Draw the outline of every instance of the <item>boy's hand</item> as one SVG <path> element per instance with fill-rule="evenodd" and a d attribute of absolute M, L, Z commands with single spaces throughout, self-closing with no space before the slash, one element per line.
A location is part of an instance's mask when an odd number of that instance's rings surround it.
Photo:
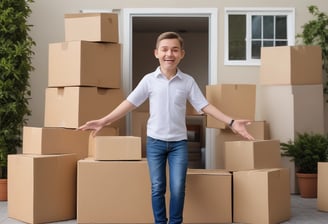
<path fill-rule="evenodd" d="M 77 128 L 77 130 L 81 130 L 83 131 L 88 130 L 92 130 L 92 132 L 91 132 L 93 137 L 96 136 L 97 132 L 99 132 L 103 127 L 103 125 L 100 120 L 92 120 L 87 122 L 83 125 Z"/>
<path fill-rule="evenodd" d="M 249 125 L 251 122 L 248 120 L 235 120 L 230 128 L 232 129 L 234 133 L 237 133 L 243 137 L 249 140 L 255 140 L 255 138 L 249 134 L 246 128 L 246 125 Z"/>

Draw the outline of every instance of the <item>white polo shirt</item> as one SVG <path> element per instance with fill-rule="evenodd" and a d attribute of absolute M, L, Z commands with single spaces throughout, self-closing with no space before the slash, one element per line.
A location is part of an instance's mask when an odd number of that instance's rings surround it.
<path fill-rule="evenodd" d="M 169 81 L 161 72 L 159 66 L 155 71 L 144 76 L 135 89 L 131 92 L 127 98 L 129 102 L 138 107 L 149 97 L 149 108 L 150 116 L 147 125 L 147 135 L 153 138 L 168 141 L 178 141 L 187 139 L 186 118 L 186 101 L 188 100 L 193 107 L 200 113 L 201 109 L 208 105 L 208 102 L 202 93 L 194 79 L 189 75 L 178 70 L 177 74 Z"/>

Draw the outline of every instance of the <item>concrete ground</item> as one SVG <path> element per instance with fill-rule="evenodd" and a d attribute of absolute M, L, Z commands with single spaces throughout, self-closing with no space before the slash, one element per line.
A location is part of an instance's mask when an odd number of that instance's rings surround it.
<path fill-rule="evenodd" d="M 328 212 L 322 212 L 318 211 L 316 205 L 318 199 L 308 199 L 302 198 L 298 195 L 292 195 L 291 199 L 292 207 L 292 217 L 287 221 L 281 224 L 328 224 Z M 0 202 L 0 224 L 19 224 L 24 223 L 14 219 L 8 218 L 7 213 L 7 202 Z M 77 224 L 76 220 L 67 220 L 69 221 L 55 222 L 57 224 Z"/>

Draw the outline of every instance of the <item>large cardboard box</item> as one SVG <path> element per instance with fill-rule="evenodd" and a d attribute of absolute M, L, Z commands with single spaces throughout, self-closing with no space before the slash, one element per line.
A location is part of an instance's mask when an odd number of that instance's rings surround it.
<path fill-rule="evenodd" d="M 286 142 L 291 139 L 294 139 L 296 132 L 309 132 L 320 133 L 324 133 L 324 107 L 323 86 L 321 85 L 287 85 L 265 86 L 259 86 L 258 91 L 259 119 L 268 121 L 270 124 L 270 130 L 271 138 L 278 139 L 282 142 Z"/>
<path fill-rule="evenodd" d="M 233 173 L 233 222 L 236 223 L 269 224 L 275 224 L 280 223 L 289 219 L 291 215 L 291 201 L 289 189 L 289 173 L 287 169 L 265 169 L 261 170 L 238 171 Z"/>
<path fill-rule="evenodd" d="M 76 176 L 77 158 L 75 154 L 55 155 L 35 155 L 17 154 L 8 156 L 8 217 L 13 218 L 28 223 L 48 223 L 58 221 L 75 219 L 76 215 Z"/>
<path fill-rule="evenodd" d="M 79 131 L 75 129 L 57 128 L 35 127 L 31 127 L 25 126 L 23 129 L 23 143 L 22 150 L 23 154 L 36 154 L 40 155 L 53 154 L 59 154 L 76 153 L 79 160 L 88 157 L 88 143 L 90 132 L 86 131 Z"/>
<path fill-rule="evenodd" d="M 277 47 L 265 47 L 261 48 L 260 85 L 293 85 L 322 84 L 322 65 L 321 48 L 318 46 L 281 46 Z"/>
<path fill-rule="evenodd" d="M 153 223 L 153 219 L 151 201 L 151 188 L 147 162 L 146 160 L 138 161 L 96 161 L 92 159 L 85 159 L 78 162 L 77 197 L 77 223 L 116 223 L 140 223 L 144 224 L 149 223 Z"/>
<path fill-rule="evenodd" d="M 317 202 L 317 208 L 318 210 L 328 212 L 328 191 L 327 193 L 328 185 L 328 162 L 319 162 L 318 165 L 318 183 Z"/>
<path fill-rule="evenodd" d="M 127 160 L 141 160 L 141 138 L 134 136 L 97 136 L 90 138 L 89 149 L 89 157 L 93 157 L 96 160 L 122 160 L 120 161 Z"/>
<path fill-rule="evenodd" d="M 246 84 L 218 84 L 216 85 L 206 85 L 206 97 L 209 102 L 220 110 L 224 113 L 236 119 L 244 119 L 255 120 L 255 112 L 256 90 L 256 85 Z M 227 127 L 227 124 L 217 120 L 212 117 L 208 115 L 206 123 L 206 127 L 211 128 L 219 128 L 223 129 Z"/>
<path fill-rule="evenodd" d="M 44 118 L 45 127 L 54 127 L 77 128 L 82 125 L 87 121 L 101 118 L 109 113 L 124 100 L 122 89 L 108 89 L 92 87 L 61 87 L 59 88 L 46 88 L 45 111 L 45 120 Z M 124 129 L 124 126 L 119 123 L 126 120 L 123 118 L 109 126 L 114 127 L 118 127 Z"/>
<path fill-rule="evenodd" d="M 48 87 L 79 86 L 92 86 L 108 88 L 121 88 L 121 44 L 103 43 L 98 43 L 83 41 L 69 41 L 71 42 L 51 43 L 49 45 L 48 82 Z"/>
<path fill-rule="evenodd" d="M 247 170 L 253 169 L 274 168 L 280 168 L 281 166 L 280 141 L 276 140 L 260 140 L 256 141 L 235 141 L 225 142 L 225 169 L 230 171 Z"/>
<path fill-rule="evenodd" d="M 74 13 L 72 14 L 65 14 L 64 18 L 65 26 L 65 41 L 82 40 L 97 42 L 112 42 L 116 43 L 119 41 L 118 22 L 118 15 L 115 13 Z"/>
<path fill-rule="evenodd" d="M 224 169 L 225 167 L 225 142 L 230 141 L 240 141 L 245 140 L 243 137 L 238 134 L 234 133 L 231 129 L 217 129 L 216 132 L 217 132 L 215 136 L 215 168 L 220 169 Z M 247 131 L 257 140 L 266 140 L 270 139 L 270 126 L 268 122 L 264 121 L 252 121 L 251 124 L 246 126 Z"/>
<path fill-rule="evenodd" d="M 187 173 L 186 186 L 186 191 L 184 211 L 184 223 L 232 223 L 232 199 L 231 190 L 232 176 L 229 172 L 222 170 L 191 169 L 189 169 Z"/>

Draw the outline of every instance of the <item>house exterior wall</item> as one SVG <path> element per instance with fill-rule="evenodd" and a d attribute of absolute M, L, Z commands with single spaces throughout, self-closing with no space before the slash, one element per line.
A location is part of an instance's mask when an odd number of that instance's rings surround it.
<path fill-rule="evenodd" d="M 54 1 L 48 0 L 37 0 L 31 6 L 32 14 L 29 20 L 33 26 L 31 32 L 32 37 L 36 44 L 34 51 L 33 64 L 36 70 L 31 74 L 30 85 L 31 83 L 32 97 L 30 104 L 32 114 L 27 125 L 34 126 L 43 126 L 44 122 L 44 111 L 45 91 L 48 81 L 48 43 L 59 42 L 64 41 L 64 14 L 69 13 L 75 13 L 82 9 L 104 10 L 109 9 L 136 8 L 214 8 L 218 9 L 218 19 L 217 23 L 218 29 L 218 57 L 217 61 L 218 75 L 217 79 L 219 83 L 242 83 L 257 84 L 259 79 L 259 66 L 224 66 L 224 34 L 224 8 L 240 7 L 289 8 L 295 8 L 295 34 L 300 33 L 302 25 L 312 18 L 307 9 L 308 5 L 317 5 L 321 11 L 328 12 L 328 7 L 327 0 L 308 0 L 304 1 L 296 0 L 257 0 L 253 1 L 235 0 L 222 0 L 218 1 L 212 0 L 189 0 L 177 1 L 169 0 L 165 1 L 133 0 L 125 0 L 121 1 L 115 0 L 58 0 Z"/>

